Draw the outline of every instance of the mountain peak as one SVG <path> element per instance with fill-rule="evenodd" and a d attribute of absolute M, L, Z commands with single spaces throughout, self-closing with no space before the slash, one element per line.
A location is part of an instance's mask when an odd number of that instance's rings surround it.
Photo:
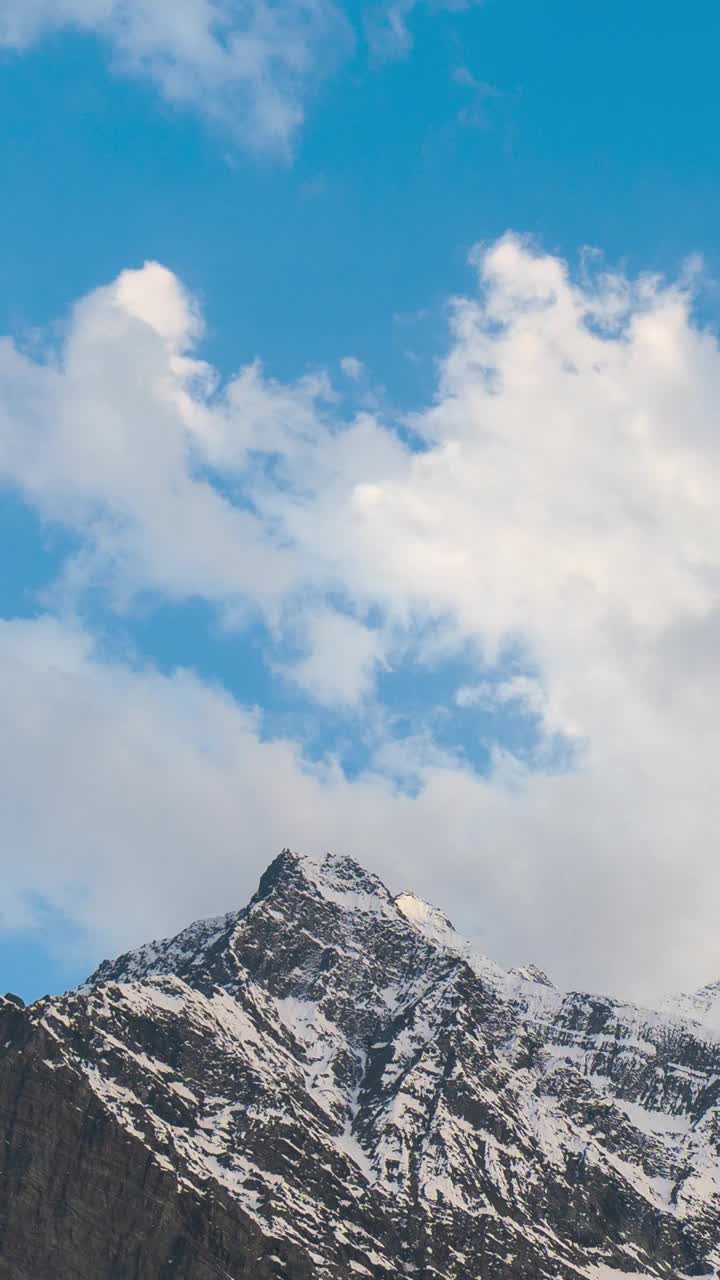
<path fill-rule="evenodd" d="M 159 975 L 175 975 L 194 986 L 235 988 L 246 970 L 253 972 L 274 964 L 276 974 L 281 970 L 280 951 L 291 970 L 299 946 L 307 945 L 309 955 L 319 948 L 328 958 L 331 950 L 351 946 L 372 952 L 383 932 L 413 923 L 413 934 L 420 932 L 428 943 L 439 942 L 441 930 L 422 930 L 402 912 L 381 880 L 348 855 L 328 851 L 319 858 L 285 848 L 277 855 L 260 878 L 258 888 L 246 907 L 215 917 L 195 921 L 174 936 L 151 942 L 111 960 L 104 961 L 86 981 L 85 990 L 109 982 L 132 982 Z M 436 921 L 443 921 L 445 933 L 452 928 L 440 911 Z M 287 947 L 291 937 L 295 947 Z"/>
<path fill-rule="evenodd" d="M 284 848 L 261 877 L 258 891 L 252 901 L 263 900 L 270 892 L 300 878 L 325 897 L 356 895 L 361 898 L 375 898 L 384 903 L 391 903 L 391 895 L 381 880 L 349 855 L 335 852 L 327 852 L 318 857 Z"/>
<path fill-rule="evenodd" d="M 702 1276 L 720 1265 L 720 1193 L 718 1129 L 720 1036 L 694 1023 L 594 996 L 556 991 L 533 965 L 506 974 L 457 934 L 445 914 L 410 891 L 393 897 L 379 879 L 345 854 L 311 857 L 285 849 L 273 860 L 249 905 L 105 963 L 86 987 L 23 1009 L 11 997 L 0 997 L 0 1109 L 6 1137 L 0 1148 L 0 1220 L 19 1260 L 12 1275 L 52 1280 L 40 1254 L 48 1254 L 47 1205 L 52 1210 L 52 1273 L 92 1280 L 123 1274 L 184 1280 L 344 1280 L 355 1274 L 368 1280 L 466 1280 L 470 1274 L 514 1280 L 575 1280 L 579 1276 Z M 715 994 L 710 986 L 694 998 L 708 1008 Z"/>
<path fill-rule="evenodd" d="M 441 942 L 447 939 L 447 935 L 455 933 L 454 926 L 446 915 L 442 911 L 418 896 L 411 892 L 404 892 L 394 897 L 394 904 L 404 917 L 425 937 L 432 941 Z"/>
<path fill-rule="evenodd" d="M 521 965 L 515 966 L 508 971 L 511 976 L 515 977 L 550 988 L 555 989 L 555 985 L 542 968 L 532 963 L 526 963 Z"/>
<path fill-rule="evenodd" d="M 683 993 L 670 997 L 661 1004 L 661 1011 L 667 1014 L 675 1014 L 701 1023 L 715 1032 L 720 1032 L 720 980 L 706 984 L 694 992 Z"/>

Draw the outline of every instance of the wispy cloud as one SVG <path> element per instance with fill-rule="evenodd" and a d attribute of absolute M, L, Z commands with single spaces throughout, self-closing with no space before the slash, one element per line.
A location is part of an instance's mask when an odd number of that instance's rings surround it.
<path fill-rule="evenodd" d="M 412 49 L 414 43 L 411 22 L 414 12 L 422 6 L 430 8 L 435 13 L 445 11 L 460 12 L 482 4 L 484 0 L 388 0 L 384 3 L 377 2 L 369 6 L 366 16 L 366 28 L 370 47 L 376 57 L 383 59 L 405 58 Z"/>
<path fill-rule="evenodd" d="M 138 76 L 153 84 L 165 102 L 190 109 L 229 130 L 245 146 L 288 154 L 308 106 L 323 81 L 352 53 L 357 38 L 343 0 L 174 0 L 164 3 L 145 0 L 0 0 L 0 49 L 24 51 L 54 32 L 73 31 L 97 37 L 109 50 L 112 68 L 119 74 Z M 382 0 L 367 7 L 364 26 L 370 54 L 377 60 L 404 58 L 413 48 L 411 20 L 414 11 L 428 0 Z M 484 99 L 493 91 L 471 78 L 461 81 L 474 89 L 473 105 L 460 113 L 465 123 L 481 123 Z M 435 0 L 433 12 L 464 10 L 483 0 Z M 322 182 L 306 184 L 305 198 L 317 195 Z"/>
<path fill-rule="evenodd" d="M 352 29 L 340 9 L 330 0 L 170 0 L 166 3 L 149 3 L 145 0 L 0 0 L 0 47 L 21 51 L 52 31 L 70 29 L 95 34 L 109 45 L 117 71 L 150 79 L 167 102 L 188 106 L 229 128 L 250 147 L 286 149 L 303 118 L 306 101 L 318 83 L 353 46 Z"/>

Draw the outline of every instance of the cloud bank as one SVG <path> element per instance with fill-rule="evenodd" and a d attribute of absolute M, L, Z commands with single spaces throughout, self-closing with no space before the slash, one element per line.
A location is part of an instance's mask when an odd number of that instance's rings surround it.
<path fill-rule="evenodd" d="M 6 338 L 0 347 L 0 477 L 45 519 L 71 529 L 77 543 L 54 594 L 59 616 L 3 623 L 2 801 L 11 823 L 6 853 L 9 914 L 27 909 L 27 893 L 41 889 L 88 927 L 120 944 L 241 900 L 278 844 L 341 848 L 436 900 L 499 959 L 532 958 L 562 981 L 646 993 L 700 982 L 720 973 L 716 920 L 720 875 L 715 851 L 720 815 L 715 774 L 720 738 L 714 711 L 720 607 L 720 464 L 717 425 L 720 359 L 716 338 L 694 321 L 691 280 L 631 279 L 586 268 L 574 278 L 565 263 L 509 235 L 474 252 L 475 292 L 451 301 L 449 342 L 431 405 L 399 423 L 356 409 L 321 374 L 279 384 L 255 362 L 226 383 L 199 358 L 202 316 L 175 276 L 157 263 L 125 274 L 77 303 L 61 347 L 39 357 Z M 324 706 L 351 705 L 359 719 L 381 717 L 375 678 L 386 668 L 471 654 L 476 679 L 455 690 L 463 714 L 511 704 L 537 726 L 538 746 L 528 755 L 495 748 L 486 774 L 426 737 L 398 741 L 380 731 L 371 765 L 350 781 L 334 762 L 308 765 L 297 742 L 267 739 L 261 717 L 187 671 L 170 676 L 116 659 L 69 617 L 86 590 L 100 586 L 116 610 L 147 594 L 167 600 L 205 599 L 229 627 L 254 619 L 290 644 L 286 675 Z"/>

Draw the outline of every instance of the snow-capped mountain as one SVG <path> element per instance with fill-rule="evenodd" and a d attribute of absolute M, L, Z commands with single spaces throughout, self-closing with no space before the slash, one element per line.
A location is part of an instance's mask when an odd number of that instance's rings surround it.
<path fill-rule="evenodd" d="M 532 964 L 506 973 L 457 935 L 445 914 L 409 893 L 393 898 L 381 882 L 348 858 L 330 855 L 318 861 L 285 850 L 270 866 L 249 906 L 103 964 L 79 990 L 23 1008 L 14 996 L 0 1000 L 0 1276 L 20 1280 L 289 1280 L 411 1277 L 415 1280 L 619 1280 L 628 1275 L 677 1278 L 720 1275 L 720 1026 L 714 1021 L 718 986 L 653 1011 L 595 996 L 561 993 Z"/>
<path fill-rule="evenodd" d="M 706 1026 L 720 1033 L 720 980 L 708 984 L 693 993 L 684 993 L 668 999 L 661 1006 L 664 1011 L 671 1015 L 678 1014 L 683 1018 L 700 1021 Z"/>

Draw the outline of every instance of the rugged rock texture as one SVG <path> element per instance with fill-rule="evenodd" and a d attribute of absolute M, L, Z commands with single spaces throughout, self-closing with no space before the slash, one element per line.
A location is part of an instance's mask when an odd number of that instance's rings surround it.
<path fill-rule="evenodd" d="M 215 1280 L 336 1280 L 353 1277 L 482 1280 L 610 1280 L 626 1273 L 662 1277 L 716 1276 L 720 1267 L 720 1028 L 712 1028 L 720 985 L 652 1012 L 594 996 L 560 993 L 533 965 L 506 974 L 457 936 L 445 915 L 407 893 L 394 900 L 381 883 L 347 858 L 328 856 L 320 863 L 286 851 L 269 867 L 249 907 L 103 964 L 80 990 L 24 1008 L 14 996 L 0 1002 L 0 1273 L 15 1280 Z"/>

